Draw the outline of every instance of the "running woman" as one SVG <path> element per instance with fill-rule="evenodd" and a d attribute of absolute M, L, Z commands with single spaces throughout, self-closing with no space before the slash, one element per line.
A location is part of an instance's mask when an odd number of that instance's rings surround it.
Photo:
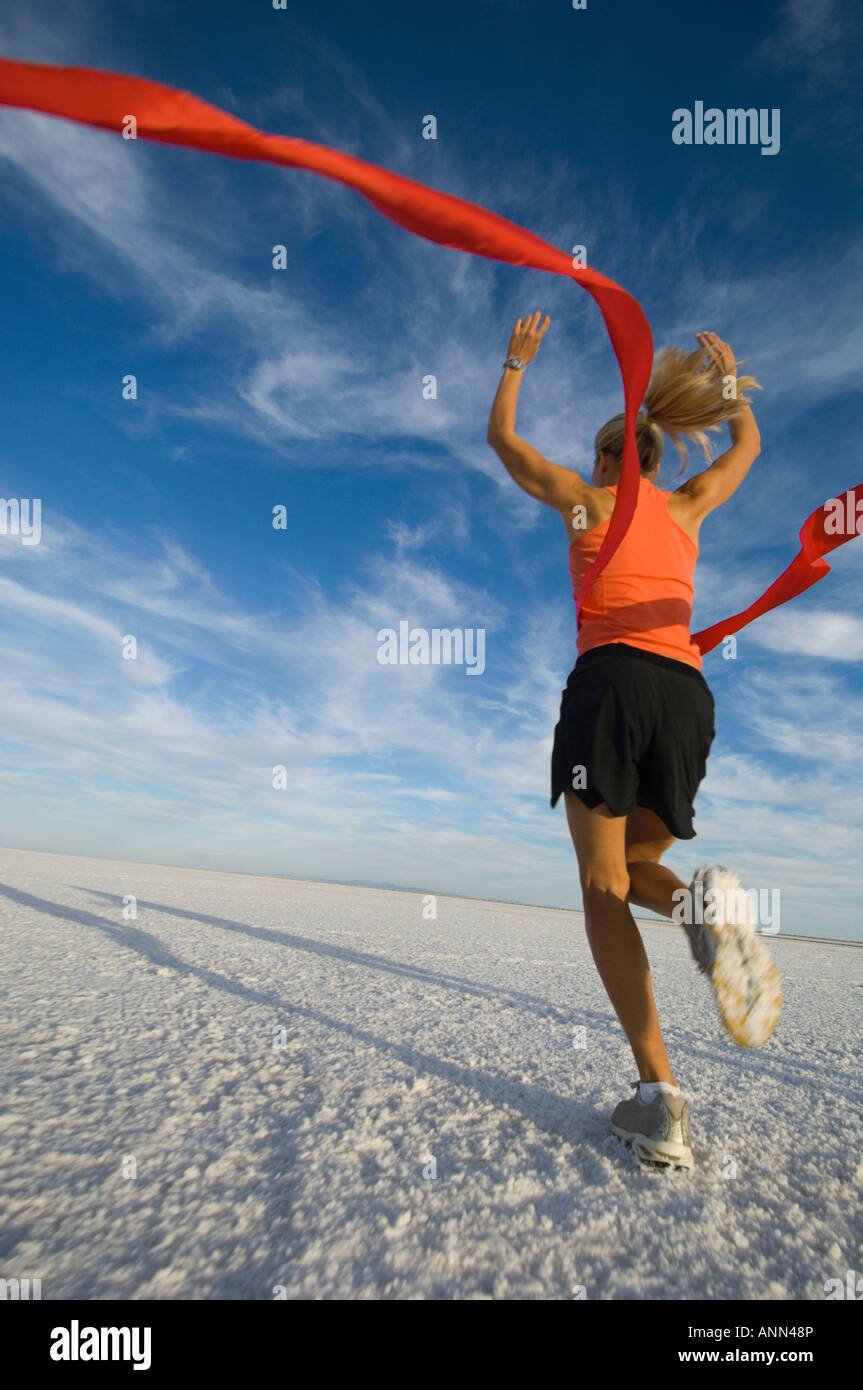
<path fill-rule="evenodd" d="M 711 982 L 721 1018 L 738 1044 L 759 1047 L 774 1029 L 782 1003 L 778 972 L 755 929 L 754 914 L 736 876 L 715 865 L 697 869 L 689 888 L 660 862 L 676 839 L 693 839 L 693 803 L 715 733 L 713 696 L 701 672 L 701 655 L 689 632 L 700 524 L 737 491 L 760 451 L 760 434 L 745 391 L 760 388 L 752 377 L 737 378 L 736 355 L 715 333 L 699 333 L 693 353 L 669 347 L 658 353 L 636 430 L 641 473 L 636 513 L 622 543 L 586 595 L 577 642 L 578 658 L 563 693 L 552 756 L 552 807 L 562 794 L 579 868 L 587 936 L 595 963 L 639 1068 L 635 1097 L 616 1106 L 611 1132 L 631 1144 L 644 1161 L 692 1168 L 689 1106 L 669 1063 L 655 1004 L 648 959 L 630 904 L 683 923 L 697 964 Z M 569 539 L 569 565 L 575 597 L 605 535 L 615 502 L 625 437 L 622 413 L 603 425 L 596 437 L 592 483 L 547 459 L 515 433 L 516 405 L 523 369 L 535 356 L 551 320 L 537 312 L 516 322 L 486 436 L 514 480 L 529 494 L 559 511 Z M 687 440 L 701 448 L 709 466 L 671 493 L 656 486 L 665 432 L 687 466 Z M 731 447 L 714 462 L 708 432 L 729 425 Z"/>

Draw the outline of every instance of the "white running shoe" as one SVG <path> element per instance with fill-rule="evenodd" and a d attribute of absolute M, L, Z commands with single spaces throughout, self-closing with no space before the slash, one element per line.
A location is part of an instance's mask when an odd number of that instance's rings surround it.
<path fill-rule="evenodd" d="M 685 924 L 692 952 L 700 970 L 710 978 L 722 1022 L 736 1043 L 749 1048 L 759 1047 L 768 1039 L 777 1024 L 782 1004 L 781 981 L 772 957 L 758 934 L 751 899 L 743 890 L 738 876 L 720 866 L 702 866 L 696 870 L 690 888 L 693 916 L 707 919 Z"/>

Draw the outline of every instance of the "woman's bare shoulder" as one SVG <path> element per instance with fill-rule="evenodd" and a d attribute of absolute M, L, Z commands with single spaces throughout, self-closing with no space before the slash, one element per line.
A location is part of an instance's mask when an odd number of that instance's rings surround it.
<path fill-rule="evenodd" d="M 678 488 L 668 493 L 667 505 L 669 514 L 679 527 L 697 543 L 699 538 L 700 527 L 703 516 L 699 511 L 696 500 L 687 489 L 688 485 L 685 483 Z"/>
<path fill-rule="evenodd" d="M 565 525 L 570 543 L 580 535 L 585 534 L 601 525 L 609 519 L 614 509 L 615 497 L 607 488 L 588 484 L 579 479 L 581 486 L 575 491 L 573 500 L 567 510 L 560 509 L 560 514 Z"/>

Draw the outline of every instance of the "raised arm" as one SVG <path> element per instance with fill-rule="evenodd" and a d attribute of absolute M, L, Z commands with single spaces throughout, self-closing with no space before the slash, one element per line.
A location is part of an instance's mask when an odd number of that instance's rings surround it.
<path fill-rule="evenodd" d="M 740 414 L 728 421 L 732 447 L 714 461 L 712 465 L 682 485 L 674 495 L 686 500 L 693 520 L 698 521 L 723 504 L 734 494 L 748 473 L 761 448 L 760 433 L 751 406 L 742 401 Z M 696 335 L 713 359 L 717 369 L 724 377 L 737 375 L 736 360 L 732 349 L 713 333 Z"/>
<path fill-rule="evenodd" d="M 530 444 L 515 433 L 517 399 L 523 373 L 521 368 L 505 367 L 492 407 L 487 432 L 487 442 L 493 448 L 516 483 L 531 496 L 566 515 L 571 512 L 572 506 L 585 501 L 590 488 L 575 471 L 551 462 Z M 550 324 L 549 315 L 540 327 L 541 310 L 523 320 L 517 320 L 510 340 L 507 358 L 517 357 L 527 364 L 535 357 L 542 339 Z"/>

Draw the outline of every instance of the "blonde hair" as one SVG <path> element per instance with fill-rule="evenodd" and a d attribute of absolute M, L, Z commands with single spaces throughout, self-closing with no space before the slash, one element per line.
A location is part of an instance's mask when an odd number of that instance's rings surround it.
<path fill-rule="evenodd" d="M 726 399 L 723 394 L 723 374 L 705 363 L 704 349 L 699 348 L 689 353 L 670 345 L 657 354 L 641 412 L 636 420 L 636 439 L 642 472 L 653 473 L 661 460 L 663 448 L 663 432 L 670 437 L 681 459 L 683 473 L 689 462 L 688 442 L 694 443 L 702 450 L 708 463 L 713 460 L 713 443 L 707 432 L 717 430 L 722 423 L 735 417 L 748 402 L 745 392 L 762 388 L 751 375 L 737 378 L 736 398 Z M 596 455 L 605 451 L 617 464 L 622 460 L 624 436 L 624 414 L 619 414 L 605 424 L 595 436 Z"/>

